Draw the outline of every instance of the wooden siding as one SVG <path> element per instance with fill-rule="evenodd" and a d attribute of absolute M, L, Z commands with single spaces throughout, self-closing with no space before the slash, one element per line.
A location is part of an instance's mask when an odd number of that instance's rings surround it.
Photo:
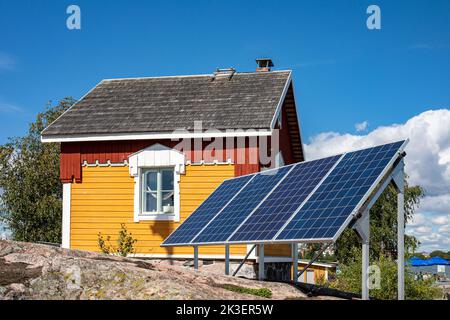
<path fill-rule="evenodd" d="M 83 183 L 73 183 L 71 194 L 71 225 L 70 244 L 71 248 L 92 251 L 99 251 L 98 244 L 98 233 L 101 232 L 105 236 L 111 236 L 111 243 L 115 244 L 121 223 L 125 223 L 128 229 L 138 241 L 136 244 L 137 254 L 147 254 L 190 255 L 194 252 L 192 247 L 160 247 L 161 242 L 180 224 L 169 221 L 146 221 L 134 222 L 133 210 L 134 200 L 134 180 L 129 174 L 128 167 L 82 167 Z M 186 219 L 215 189 L 223 180 L 234 177 L 234 165 L 186 165 L 186 174 L 180 177 L 180 223 Z M 265 256 L 289 256 L 291 252 L 289 245 L 265 245 Z M 199 248 L 199 254 L 224 255 L 224 246 L 205 246 Z M 246 254 L 247 245 L 234 245 L 230 251 L 231 255 L 242 256 Z"/>
<path fill-rule="evenodd" d="M 331 272 L 336 268 L 332 267 L 328 267 L 320 265 L 313 264 L 300 276 L 299 281 L 301 282 L 305 282 L 306 284 L 307 276 L 307 271 L 313 271 L 314 273 L 314 281 L 316 284 L 319 283 L 324 280 L 328 280 Z M 302 271 L 306 266 L 308 262 L 299 262 L 298 265 L 298 272 Z M 328 279 L 327 278 L 328 275 Z"/>
<path fill-rule="evenodd" d="M 99 251 L 97 241 L 99 231 L 105 236 L 110 235 L 112 244 L 116 241 L 121 222 L 125 223 L 128 229 L 138 241 L 136 245 L 137 254 L 192 254 L 194 250 L 190 247 L 161 248 L 160 244 L 180 223 L 165 221 L 141 221 L 135 224 L 133 217 L 134 179 L 129 175 L 128 167 L 82 167 L 83 183 L 72 183 L 71 202 L 71 248 L 93 251 Z M 202 166 L 186 166 L 186 174 L 181 176 L 180 182 L 181 222 L 225 179 L 234 177 L 234 165 L 204 165 Z M 200 247 L 200 254 L 223 255 L 225 250 L 223 246 Z M 246 254 L 246 244 L 237 246 L 231 246 L 230 254 L 242 256 Z"/>
<path fill-rule="evenodd" d="M 269 244 L 264 246 L 265 248 L 265 256 L 287 257 L 291 256 L 291 246 L 288 244 Z"/>

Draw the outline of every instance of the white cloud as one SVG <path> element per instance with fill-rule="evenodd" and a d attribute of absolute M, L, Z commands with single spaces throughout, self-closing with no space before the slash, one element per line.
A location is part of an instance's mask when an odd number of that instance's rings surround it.
<path fill-rule="evenodd" d="M 443 216 L 439 216 L 432 218 L 432 222 L 437 225 L 444 225 L 448 223 L 450 223 L 450 219 L 449 216 L 441 215 Z"/>
<path fill-rule="evenodd" d="M 412 184 L 419 184 L 423 186 L 430 195 L 447 194 L 450 183 L 450 161 L 448 161 L 450 150 L 450 110 L 444 109 L 440 110 L 430 110 L 410 119 L 404 124 L 397 124 L 378 128 L 365 135 L 342 134 L 334 132 L 328 132 L 322 133 L 312 138 L 309 144 L 305 145 L 305 152 L 308 159 L 318 158 L 348 151 L 409 138 L 410 142 L 406 148 L 407 155 L 406 160 L 406 169 Z"/>
<path fill-rule="evenodd" d="M 450 215 L 450 210 L 449 212 L 450 204 L 450 192 L 449 194 L 427 195 L 422 201 L 420 205 L 420 209 L 421 211 L 430 212 L 435 214 L 439 214 Z M 450 186 L 449 189 L 447 190 L 450 190 Z"/>
<path fill-rule="evenodd" d="M 415 230 L 415 232 L 420 233 L 428 233 L 432 231 L 431 227 L 422 225 L 422 226 L 417 227 Z"/>
<path fill-rule="evenodd" d="M 11 70 L 15 68 L 16 63 L 15 59 L 11 56 L 3 52 L 0 52 L 0 70 Z"/>
<path fill-rule="evenodd" d="M 360 123 L 356 123 L 355 126 L 355 130 L 358 132 L 366 131 L 368 127 L 369 124 L 368 121 L 364 121 Z"/>
<path fill-rule="evenodd" d="M 441 249 L 449 250 L 450 233 L 446 228 L 438 229 L 442 224 L 447 224 L 450 217 L 450 109 L 445 109 L 426 111 L 410 119 L 406 123 L 380 127 L 364 135 L 357 135 L 345 133 L 327 132 L 321 133 L 311 139 L 309 144 L 304 145 L 307 159 L 319 158 L 344 152 L 409 138 L 410 141 L 406 148 L 405 169 L 409 177 L 410 185 L 420 185 L 425 189 L 426 195 L 413 222 L 409 224 L 408 231 L 416 235 L 423 244 L 423 248 L 430 248 L 436 244 L 441 245 Z"/>
<path fill-rule="evenodd" d="M 9 104 L 0 102 L 0 112 L 5 113 L 23 113 L 24 111 L 23 109 L 14 105 Z"/>
<path fill-rule="evenodd" d="M 423 224 L 426 220 L 426 218 L 424 214 L 418 213 L 414 215 L 413 220 L 408 224 L 411 226 L 418 226 Z"/>

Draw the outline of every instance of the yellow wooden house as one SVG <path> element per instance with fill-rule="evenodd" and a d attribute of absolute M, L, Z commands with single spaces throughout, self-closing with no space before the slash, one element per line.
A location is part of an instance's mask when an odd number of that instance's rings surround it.
<path fill-rule="evenodd" d="M 237 72 L 233 69 L 219 69 L 213 73 L 201 75 L 113 79 L 101 81 L 76 103 L 42 132 L 42 142 L 61 144 L 60 174 L 63 185 L 63 220 L 62 247 L 99 252 L 98 234 L 110 235 L 113 243 L 123 222 L 136 240 L 136 256 L 152 258 L 192 259 L 193 249 L 188 247 L 160 247 L 161 242 L 167 237 L 226 179 L 304 160 L 297 110 L 295 102 L 291 71 L 273 71 L 268 68 L 258 68 L 256 72 Z M 291 249 L 288 245 L 266 246 L 266 262 L 290 262 Z M 200 259 L 224 259 L 224 246 L 200 247 Z M 242 259 L 250 248 L 246 245 L 235 245 L 230 248 L 230 259 Z M 253 253 L 249 259 L 257 259 Z"/>

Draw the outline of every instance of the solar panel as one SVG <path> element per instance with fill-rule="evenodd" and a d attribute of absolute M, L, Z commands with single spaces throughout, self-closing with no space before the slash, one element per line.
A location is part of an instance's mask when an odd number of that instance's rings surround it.
<path fill-rule="evenodd" d="M 175 244 L 186 244 L 190 242 L 210 220 L 212 220 L 217 213 L 228 203 L 253 176 L 250 175 L 244 176 L 233 179 L 226 180 L 201 204 L 177 229 L 164 241 L 162 245 Z"/>
<path fill-rule="evenodd" d="M 295 212 L 307 197 L 319 183 L 338 160 L 342 156 L 334 156 L 318 160 L 300 163 L 296 164 L 294 168 L 288 174 L 271 194 L 261 204 L 236 231 L 229 240 L 229 242 L 245 242 L 257 240 L 270 240 L 277 234 L 280 229 Z"/>
<path fill-rule="evenodd" d="M 293 166 L 288 166 L 277 169 L 271 170 L 254 175 L 254 177 L 240 192 L 215 218 L 191 243 L 217 243 L 226 241 L 236 229 L 244 220 L 273 189 Z"/>
<path fill-rule="evenodd" d="M 275 240 L 293 240 L 297 241 L 308 240 L 327 240 L 332 241 L 346 225 L 356 207 L 362 204 L 364 198 L 375 183 L 381 179 L 381 175 L 405 141 L 401 141 L 368 149 L 347 153 L 308 200 L 282 230 Z"/>
<path fill-rule="evenodd" d="M 199 245 L 203 244 L 301 242 L 335 241 L 342 231 L 352 219 L 352 214 L 358 210 L 368 198 L 373 190 L 394 163 L 398 153 L 404 146 L 405 141 L 393 143 L 336 156 L 287 166 L 269 171 L 227 180 L 174 232 L 164 241 L 163 245 Z"/>

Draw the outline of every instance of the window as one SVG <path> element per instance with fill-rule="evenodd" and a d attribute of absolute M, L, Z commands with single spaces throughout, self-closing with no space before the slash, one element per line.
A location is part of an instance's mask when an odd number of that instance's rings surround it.
<path fill-rule="evenodd" d="M 132 154 L 129 158 L 129 170 L 130 174 L 134 179 L 134 222 L 157 220 L 180 222 L 180 175 L 185 173 L 185 157 L 183 153 L 160 144 L 155 144 Z"/>
<path fill-rule="evenodd" d="M 141 192 L 141 215 L 152 214 L 164 214 L 169 215 L 174 213 L 174 168 L 159 168 L 157 169 L 142 169 L 141 172 L 142 177 L 141 179 L 142 183 Z"/>

